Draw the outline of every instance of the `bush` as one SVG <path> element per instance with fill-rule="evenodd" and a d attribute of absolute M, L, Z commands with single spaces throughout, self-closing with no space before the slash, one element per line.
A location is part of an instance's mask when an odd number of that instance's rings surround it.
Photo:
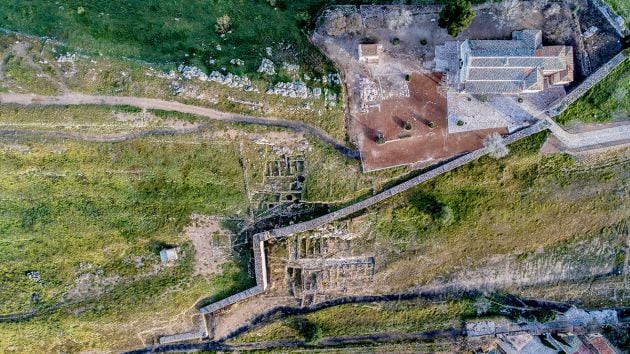
<path fill-rule="evenodd" d="M 224 34 L 228 32 L 231 28 L 232 22 L 231 18 L 226 14 L 216 19 L 217 20 L 215 26 L 215 31 L 220 34 Z"/>
<path fill-rule="evenodd" d="M 432 129 L 436 126 L 434 122 L 433 121 L 429 121 L 427 124 L 428 127 Z"/>
<path fill-rule="evenodd" d="M 407 130 L 411 130 L 412 128 L 412 124 L 410 122 L 406 121 L 404 124 L 404 129 Z"/>
<path fill-rule="evenodd" d="M 483 144 L 486 149 L 491 157 L 498 159 L 502 157 L 507 156 L 509 152 L 509 150 L 505 144 L 501 135 L 495 132 L 485 138 Z"/>
<path fill-rule="evenodd" d="M 420 40 L 420 44 L 424 46 L 425 44 L 426 46 L 428 42 L 427 40 L 423 38 L 423 39 Z"/>
<path fill-rule="evenodd" d="M 303 12 L 298 12 L 296 15 L 296 19 L 300 25 L 304 25 L 308 23 L 309 22 L 311 18 L 308 12 L 306 11 L 301 11 Z"/>
<path fill-rule="evenodd" d="M 445 28 L 450 36 L 455 37 L 464 29 L 468 27 L 476 15 L 473 9 L 470 1 L 462 0 L 449 0 L 440 13 L 438 23 L 441 28 Z"/>
<path fill-rule="evenodd" d="M 464 121 L 460 120 L 458 120 L 456 124 L 458 125 L 456 126 L 462 126 L 466 123 Z"/>
<path fill-rule="evenodd" d="M 399 45 L 400 43 L 400 39 L 396 37 L 392 39 L 391 42 L 394 45 Z"/>
<path fill-rule="evenodd" d="M 411 78 L 409 74 L 406 74 L 405 77 L 405 81 L 410 81 L 410 77 Z"/>

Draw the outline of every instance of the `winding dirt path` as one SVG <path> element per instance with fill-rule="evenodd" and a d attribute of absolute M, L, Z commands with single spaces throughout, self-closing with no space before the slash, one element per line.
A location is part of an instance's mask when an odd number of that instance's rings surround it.
<path fill-rule="evenodd" d="M 0 97 L 0 104 L 14 104 L 27 106 L 36 105 L 100 105 L 119 106 L 123 105 L 137 107 L 143 109 L 154 109 L 192 114 L 209 118 L 215 120 L 233 123 L 240 123 L 287 128 L 292 130 L 309 134 L 330 145 L 348 158 L 359 159 L 358 151 L 349 148 L 342 143 L 329 136 L 326 132 L 319 128 L 303 122 L 271 117 L 258 117 L 220 111 L 214 109 L 185 104 L 178 102 L 159 99 L 123 96 L 100 96 L 71 93 L 60 96 L 43 96 L 28 94 L 2 93 Z M 146 135 L 185 134 L 191 132 L 171 129 L 160 129 L 136 133 L 122 134 L 116 137 L 106 138 L 101 141 L 123 141 Z M 10 130 L 0 130 L 0 135 L 48 135 L 55 136 L 57 132 Z M 68 134 L 64 133 L 68 138 L 81 138 L 81 135 Z M 91 139 L 84 139 L 91 141 L 99 141 L 96 136 Z"/>

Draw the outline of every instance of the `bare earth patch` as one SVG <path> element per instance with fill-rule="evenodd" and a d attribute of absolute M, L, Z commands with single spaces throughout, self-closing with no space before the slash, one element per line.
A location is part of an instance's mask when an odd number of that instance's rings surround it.
<path fill-rule="evenodd" d="M 229 251 L 233 233 L 222 226 L 222 220 L 210 216 L 198 214 L 192 214 L 190 222 L 184 229 L 184 233 L 191 241 L 195 250 L 195 264 L 194 269 L 196 275 L 208 275 L 218 273 L 222 264 L 228 261 L 230 256 Z"/>

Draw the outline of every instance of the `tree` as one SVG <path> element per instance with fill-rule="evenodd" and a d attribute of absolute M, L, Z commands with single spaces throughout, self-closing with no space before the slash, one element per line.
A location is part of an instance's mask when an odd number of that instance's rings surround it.
<path fill-rule="evenodd" d="M 227 14 L 217 18 L 217 20 L 215 26 L 215 31 L 220 34 L 224 34 L 228 32 L 230 30 L 232 23 L 231 19 Z"/>
<path fill-rule="evenodd" d="M 484 147 L 487 151 L 490 156 L 496 159 L 498 159 L 508 155 L 509 151 L 503 139 L 500 134 L 495 132 L 490 135 L 484 139 L 483 143 Z"/>
<path fill-rule="evenodd" d="M 446 28 L 449 35 L 455 37 L 464 29 L 470 25 L 476 14 L 472 8 L 471 2 L 466 0 L 448 0 L 446 6 L 441 10 L 438 22 L 438 25 L 442 28 Z"/>

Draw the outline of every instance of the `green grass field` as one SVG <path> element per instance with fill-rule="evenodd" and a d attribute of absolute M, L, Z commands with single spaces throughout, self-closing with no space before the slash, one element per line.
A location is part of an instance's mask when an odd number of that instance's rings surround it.
<path fill-rule="evenodd" d="M 255 71 L 267 46 L 277 49 L 276 59 L 299 59 L 309 70 L 322 73 L 327 62 L 308 42 L 302 31 L 308 21 L 327 0 L 278 1 L 275 9 L 266 0 L 199 0 L 187 2 L 165 1 L 105 1 L 89 2 L 70 0 L 55 2 L 37 0 L 24 2 L 11 0 L 0 3 L 0 27 L 56 38 L 73 47 L 114 56 L 121 56 L 163 63 L 187 61 L 204 66 L 211 57 L 217 60 L 217 67 L 229 64 L 230 59 L 236 58 L 244 60 L 248 71 Z M 221 38 L 214 30 L 216 19 L 227 14 L 232 20 L 232 32 Z M 216 49 L 217 44 L 222 47 L 220 51 Z"/>
<path fill-rule="evenodd" d="M 125 143 L 110 144 L 70 142 L 20 142 L 31 149 L 26 153 L 10 143 L 3 143 L 0 165 L 4 172 L 0 178 L 2 204 L 0 208 L 0 246 L 4 255 L 2 265 L 3 276 L 2 313 L 30 310 L 29 298 L 33 292 L 40 293 L 40 300 L 34 307 L 56 303 L 87 267 L 91 271 L 99 270 L 106 277 L 134 277 L 150 271 L 160 260 L 154 251 L 154 244 L 182 244 L 181 230 L 192 212 L 231 216 L 245 213 L 247 207 L 242 185 L 242 174 L 234 148 L 228 144 L 196 143 L 164 137 L 140 139 Z M 38 271 L 43 279 L 41 283 L 32 281 L 25 275 L 30 271 Z M 136 266 L 133 259 L 142 259 L 143 267 Z"/>
<path fill-rule="evenodd" d="M 596 123 L 602 123 L 614 121 L 621 121 L 630 119 L 630 59 L 627 58 L 604 79 L 592 88 L 583 96 L 571 105 L 560 115 L 555 118 L 558 123 L 565 124 L 573 122 Z"/>

